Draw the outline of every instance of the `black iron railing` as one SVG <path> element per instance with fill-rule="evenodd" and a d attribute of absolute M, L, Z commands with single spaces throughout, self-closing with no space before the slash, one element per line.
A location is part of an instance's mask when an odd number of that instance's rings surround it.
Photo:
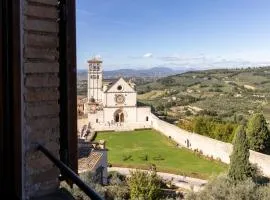
<path fill-rule="evenodd" d="M 51 154 L 46 148 L 41 145 L 38 145 L 37 149 L 40 151 L 56 165 L 59 169 L 62 174 L 73 182 L 88 196 L 92 199 L 95 200 L 103 200 L 103 198 L 93 190 L 86 184 L 82 181 L 78 175 L 66 165 L 61 161 Z"/>

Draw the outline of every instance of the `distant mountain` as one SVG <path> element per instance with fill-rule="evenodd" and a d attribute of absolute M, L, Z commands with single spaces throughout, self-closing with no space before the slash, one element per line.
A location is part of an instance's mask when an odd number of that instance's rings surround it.
<path fill-rule="evenodd" d="M 131 77 L 163 77 L 176 74 L 178 74 L 188 71 L 186 70 L 175 70 L 168 67 L 152 67 L 154 68 L 146 69 L 123 69 L 107 71 L 104 71 L 104 78 L 116 78 L 121 76 L 124 77 L 128 78 Z M 83 70 L 81 69 L 77 71 L 77 75 L 79 80 L 87 79 L 87 70 Z"/>

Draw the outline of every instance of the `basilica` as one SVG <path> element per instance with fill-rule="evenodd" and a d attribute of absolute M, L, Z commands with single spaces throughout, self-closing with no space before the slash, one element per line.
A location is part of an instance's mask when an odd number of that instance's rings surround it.
<path fill-rule="evenodd" d="M 89 64 L 88 73 L 87 101 L 84 106 L 84 112 L 88 115 L 88 119 L 90 126 L 96 130 L 132 130 L 142 128 L 147 128 L 151 127 L 151 111 L 150 107 L 137 107 L 137 93 L 135 88 L 135 84 L 131 80 L 127 81 L 124 78 L 120 77 L 114 80 L 104 80 L 103 78 L 102 61 L 96 58 L 92 58 L 94 59 L 88 61 Z"/>

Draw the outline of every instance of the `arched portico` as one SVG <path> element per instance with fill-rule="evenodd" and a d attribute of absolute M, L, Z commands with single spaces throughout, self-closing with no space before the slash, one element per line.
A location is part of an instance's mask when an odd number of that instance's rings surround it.
<path fill-rule="evenodd" d="M 117 122 L 124 122 L 125 121 L 125 117 L 124 113 L 122 109 L 119 109 L 115 111 L 114 116 L 114 121 Z"/>

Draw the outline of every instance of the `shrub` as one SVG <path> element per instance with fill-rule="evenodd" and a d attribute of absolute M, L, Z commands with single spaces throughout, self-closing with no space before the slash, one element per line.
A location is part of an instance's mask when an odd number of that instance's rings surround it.
<path fill-rule="evenodd" d="M 212 138 L 226 142 L 231 142 L 235 132 L 237 125 L 233 123 L 229 122 L 223 122 L 215 118 L 210 117 L 206 117 L 200 116 L 201 117 L 196 117 L 192 119 L 192 121 L 187 124 L 182 122 L 180 127 L 185 129 L 187 130 L 191 128 L 189 127 L 192 127 L 192 131 L 202 135 L 205 135 Z"/>
<path fill-rule="evenodd" d="M 80 175 L 81 179 L 90 187 L 97 192 L 100 196 L 104 198 L 106 194 L 106 189 L 99 184 L 95 182 L 93 178 L 93 174 L 91 172 L 87 172 Z M 75 185 L 71 189 L 64 181 L 62 184 L 61 182 L 61 187 L 65 188 L 67 190 L 73 195 L 75 199 L 82 200 L 89 200 L 89 197 L 79 188 Z"/>
<path fill-rule="evenodd" d="M 256 114 L 252 116 L 248 122 L 247 127 L 247 134 L 249 142 L 250 148 L 253 150 L 258 151 L 264 153 L 270 153 L 270 132 L 267 126 L 266 120 L 262 114 Z"/>
<path fill-rule="evenodd" d="M 191 116 L 192 114 L 193 113 L 189 110 L 185 111 L 185 113 L 186 116 Z"/>
<path fill-rule="evenodd" d="M 129 189 L 127 185 L 110 185 L 105 187 L 106 189 L 106 200 L 123 200 L 128 199 L 130 198 Z"/>
<path fill-rule="evenodd" d="M 122 175 L 117 172 L 110 172 L 108 177 L 109 183 L 109 185 L 105 187 L 106 189 L 106 199 L 109 200 L 115 200 L 119 199 L 120 200 L 125 199 L 129 199 L 130 198 L 128 185 L 127 184 L 125 176 Z"/>
<path fill-rule="evenodd" d="M 132 155 L 123 155 L 122 158 L 123 161 L 132 160 Z"/>
<path fill-rule="evenodd" d="M 171 77 L 166 77 L 162 79 L 159 79 L 158 82 L 162 82 L 160 83 L 166 86 L 170 86 L 174 85 L 176 81 Z"/>
<path fill-rule="evenodd" d="M 140 155 L 140 159 L 143 161 L 148 161 L 148 156 L 149 155 L 145 154 L 141 156 Z"/>
<path fill-rule="evenodd" d="M 238 182 L 235 186 L 233 183 L 232 185 L 230 180 L 225 176 L 221 176 L 217 178 L 212 180 L 206 185 L 204 189 L 199 192 L 195 193 L 196 192 L 189 192 L 186 197 L 187 200 L 207 200 L 211 199 L 216 200 L 216 199 L 223 200 L 266 200 L 270 199 L 270 186 L 259 185 L 253 182 L 252 179 L 246 179 L 248 180 Z"/>
<path fill-rule="evenodd" d="M 137 171 L 131 171 L 130 174 L 131 175 L 128 179 L 128 183 L 130 191 L 130 194 L 131 200 L 145 199 L 150 200 L 154 200 L 159 199 L 160 195 L 161 180 L 157 175 L 155 171 L 147 172 L 141 171 L 135 170 Z"/>

